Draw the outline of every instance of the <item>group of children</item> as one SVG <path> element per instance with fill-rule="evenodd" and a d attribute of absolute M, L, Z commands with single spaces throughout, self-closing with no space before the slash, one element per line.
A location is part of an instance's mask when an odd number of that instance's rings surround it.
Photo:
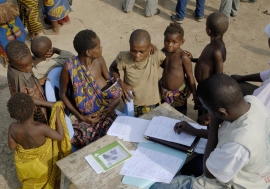
<path fill-rule="evenodd" d="M 195 104 L 194 108 L 199 110 L 199 116 L 207 115 L 199 120 L 207 125 L 210 117 L 197 94 L 197 90 L 203 91 L 201 84 L 205 80 L 213 75 L 223 72 L 223 64 L 226 59 L 226 50 L 222 35 L 228 30 L 229 21 L 223 13 L 215 12 L 208 16 L 206 23 L 206 33 L 210 38 L 210 42 L 205 48 L 198 59 L 193 58 L 190 53 L 179 48 L 185 43 L 183 27 L 176 23 L 171 23 L 164 32 L 164 48 L 160 51 L 153 46 L 148 32 L 140 29 L 133 31 L 130 37 L 130 50 L 121 52 L 117 56 L 110 67 L 110 76 L 102 55 L 102 50 L 98 36 L 92 30 L 83 30 L 76 35 L 73 44 L 79 56 L 74 56 L 68 52 L 53 48 L 50 39 L 46 37 L 36 37 L 31 43 L 32 58 L 29 48 L 22 41 L 12 41 L 6 47 L 6 51 L 10 64 L 8 68 L 8 83 L 12 97 L 9 102 L 13 108 L 8 107 L 10 115 L 17 120 L 17 123 L 11 123 L 9 130 L 9 148 L 18 150 L 18 146 L 29 150 L 43 147 L 45 138 L 63 140 L 63 128 L 66 129 L 64 121 L 60 124 L 60 120 L 49 114 L 48 108 L 56 109 L 56 117 L 60 114 L 64 115 L 62 104 L 60 102 L 61 111 L 57 107 L 58 103 L 47 102 L 42 87 L 50 70 L 56 66 L 63 66 L 60 81 L 60 97 L 76 119 L 77 138 L 75 143 L 85 145 L 105 135 L 107 130 L 115 118 L 113 111 L 119 103 L 118 97 L 121 91 L 125 102 L 133 98 L 135 115 L 136 117 L 148 112 L 157 106 L 163 101 L 168 103 L 184 114 L 187 110 L 187 99 L 191 92 Z M 121 86 L 121 88 L 111 88 L 111 76 L 113 76 Z M 195 71 L 195 77 L 198 84 L 197 89 L 193 75 L 192 62 L 196 62 Z M 56 131 L 45 128 L 44 124 L 57 125 Z M 60 55 L 50 63 L 45 59 L 51 57 L 55 53 Z M 124 81 L 120 79 L 119 71 L 124 70 Z M 159 67 L 163 68 L 162 76 L 159 80 Z M 26 102 L 33 105 L 29 108 L 22 104 Z M 20 134 L 22 129 L 14 129 L 18 127 L 23 128 L 25 134 Z M 23 119 L 20 112 L 27 112 Z M 43 139 L 39 141 L 35 140 L 38 136 Z M 207 133 L 201 133 L 202 136 L 207 137 Z M 70 86 L 72 95 L 68 95 Z M 28 179 L 19 179 L 23 183 Z M 19 161 L 15 158 L 16 167 Z M 34 163 L 31 159 L 29 164 Z M 30 136 L 34 140 L 29 140 Z M 111 93 L 111 97 L 107 97 Z"/>
<path fill-rule="evenodd" d="M 5 51 L 6 46 L 10 41 L 17 40 L 25 42 L 26 36 L 25 27 L 27 28 L 31 41 L 42 31 L 47 35 L 56 35 L 60 33 L 59 25 L 69 24 L 70 22 L 68 15 L 71 10 L 68 0 L 45 0 L 43 9 L 44 21 L 46 23 L 52 25 L 52 29 L 44 30 L 40 19 L 38 7 L 38 1 L 26 0 L 18 0 L 18 6 L 12 3 L 11 0 L 0 0 L 0 56 L 3 57 L 5 68 L 8 64 L 8 60 Z"/>

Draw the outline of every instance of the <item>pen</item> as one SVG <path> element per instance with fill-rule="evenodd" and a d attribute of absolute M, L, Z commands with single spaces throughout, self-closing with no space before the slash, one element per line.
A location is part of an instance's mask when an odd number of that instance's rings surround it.
<path fill-rule="evenodd" d="M 177 128 L 181 127 L 180 126 L 180 124 L 183 120 L 184 122 L 184 113 L 181 118 L 179 123 L 177 124 Z"/>

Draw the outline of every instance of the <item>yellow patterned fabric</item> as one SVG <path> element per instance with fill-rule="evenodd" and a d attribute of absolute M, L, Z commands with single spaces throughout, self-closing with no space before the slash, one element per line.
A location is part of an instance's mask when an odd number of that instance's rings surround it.
<path fill-rule="evenodd" d="M 25 149 L 18 144 L 14 156 L 17 174 L 19 179 L 22 184 L 22 189 L 55 189 L 60 188 L 60 183 L 61 173 L 55 162 L 71 153 L 71 146 L 70 139 L 68 131 L 66 124 L 64 112 L 63 103 L 59 101 L 53 106 L 49 125 L 52 129 L 56 130 L 56 107 L 60 107 L 63 109 L 60 113 L 60 119 L 63 126 L 64 132 L 64 140 L 60 142 L 47 138 L 45 143 L 41 146 L 37 148 L 31 149 Z"/>
<path fill-rule="evenodd" d="M 42 31 L 43 29 L 43 27 L 40 21 L 38 9 L 38 0 L 17 0 L 20 12 L 20 17 L 23 23 L 30 33 L 38 33 Z"/>

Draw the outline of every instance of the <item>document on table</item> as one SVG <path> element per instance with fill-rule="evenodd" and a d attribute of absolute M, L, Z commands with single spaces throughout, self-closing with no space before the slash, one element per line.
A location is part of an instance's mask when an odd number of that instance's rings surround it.
<path fill-rule="evenodd" d="M 111 126 L 107 133 L 107 135 L 116 136 L 119 138 L 125 140 L 123 141 L 138 142 L 149 142 L 144 138 L 144 134 L 147 128 L 151 121 L 143 119 L 126 116 L 118 116 Z"/>
<path fill-rule="evenodd" d="M 139 178 L 142 178 L 158 182 L 170 183 L 173 178 L 177 172 L 183 161 L 183 160 L 174 156 L 168 155 L 164 153 L 156 151 L 146 148 L 139 146 L 131 158 L 125 162 L 120 172 L 121 175 L 131 176 Z"/>
<path fill-rule="evenodd" d="M 197 136 L 190 135 L 185 133 L 181 133 L 179 134 L 174 132 L 174 127 L 176 123 L 180 121 L 181 120 L 178 120 L 166 117 L 160 116 L 158 117 L 153 117 L 153 118 L 148 127 L 145 133 L 146 136 L 152 137 L 168 141 L 173 142 L 187 146 L 191 146 L 194 141 L 196 137 Z"/>

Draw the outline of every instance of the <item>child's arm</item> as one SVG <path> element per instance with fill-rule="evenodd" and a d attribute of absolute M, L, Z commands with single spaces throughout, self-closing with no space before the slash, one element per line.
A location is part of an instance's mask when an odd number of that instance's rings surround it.
<path fill-rule="evenodd" d="M 10 149 L 11 150 L 17 149 L 16 148 L 17 144 L 14 140 L 11 135 L 12 126 L 13 122 L 9 127 L 8 134 L 8 145 Z"/>
<path fill-rule="evenodd" d="M 110 75 L 104 59 L 103 56 L 101 56 L 98 61 L 100 62 L 102 71 L 102 76 L 103 76 L 105 80 L 109 80 L 110 79 Z"/>
<path fill-rule="evenodd" d="M 37 99 L 32 97 L 32 101 L 33 100 L 35 105 L 38 106 L 47 107 L 51 108 L 54 104 L 56 102 L 50 102 L 43 100 Z"/>
<path fill-rule="evenodd" d="M 214 66 L 214 73 L 223 73 L 223 65 L 224 61 L 223 60 L 222 53 L 218 50 L 214 52 L 214 58 L 213 56 Z"/>
<path fill-rule="evenodd" d="M 123 99 L 124 103 L 130 102 L 130 98 L 133 99 L 133 95 L 129 92 L 132 91 L 134 92 L 131 87 L 132 86 L 130 86 L 125 83 L 120 79 L 120 75 L 119 70 L 118 70 L 116 61 L 114 61 L 111 65 L 109 69 L 110 69 L 110 72 L 115 79 L 118 79 L 118 81 L 122 88 L 123 92 Z"/>
<path fill-rule="evenodd" d="M 256 74 L 244 75 L 245 76 L 237 75 L 232 75 L 230 76 L 238 82 L 252 81 L 257 82 L 262 82 L 262 80 L 260 76 L 260 73 L 254 73 Z"/>
<path fill-rule="evenodd" d="M 185 75 L 186 74 L 189 84 L 190 87 L 193 95 L 193 99 L 195 102 L 197 98 L 196 91 L 196 87 L 195 80 L 193 74 L 192 66 L 190 58 L 184 53 L 182 57 L 182 62 L 184 70 Z"/>
<path fill-rule="evenodd" d="M 41 129 L 43 129 L 44 133 L 45 136 L 52 139 L 52 140 L 61 141 L 64 139 L 64 133 L 62 124 L 60 118 L 60 113 L 61 109 L 58 107 L 57 106 L 56 113 L 56 130 L 54 130 L 49 127 L 44 125 L 45 126 Z"/>

